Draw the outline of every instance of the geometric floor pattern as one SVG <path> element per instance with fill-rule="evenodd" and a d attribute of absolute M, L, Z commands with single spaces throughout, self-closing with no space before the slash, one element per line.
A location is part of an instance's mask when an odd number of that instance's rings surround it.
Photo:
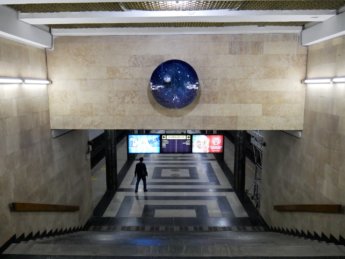
<path fill-rule="evenodd" d="M 114 229 L 135 229 L 147 230 L 168 229 L 179 230 L 183 229 L 204 230 L 215 228 L 229 229 L 253 227 L 247 212 L 240 202 L 227 178 L 213 155 L 195 154 L 160 154 L 158 155 L 144 155 L 144 161 L 148 169 L 147 186 L 148 192 L 143 192 L 142 182 L 140 183 L 138 193 L 134 193 L 135 185 L 134 170 L 136 162 L 132 164 L 113 199 L 110 203 L 102 217 L 98 219 L 99 226 L 103 228 L 106 224 Z M 94 221 L 94 229 L 98 228 Z"/>

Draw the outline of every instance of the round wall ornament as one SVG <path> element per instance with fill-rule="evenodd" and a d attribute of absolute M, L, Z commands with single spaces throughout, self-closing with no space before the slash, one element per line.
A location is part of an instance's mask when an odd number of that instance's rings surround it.
<path fill-rule="evenodd" d="M 197 74 L 191 65 L 181 60 L 169 60 L 160 64 L 153 72 L 150 81 L 150 85 L 152 94 L 155 100 L 161 105 L 167 108 L 173 108 L 177 109 L 182 108 L 189 105 L 194 101 L 198 94 L 199 86 L 199 82 Z"/>

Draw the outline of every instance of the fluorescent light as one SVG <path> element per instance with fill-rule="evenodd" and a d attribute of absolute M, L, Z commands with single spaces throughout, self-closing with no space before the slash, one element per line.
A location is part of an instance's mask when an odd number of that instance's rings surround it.
<path fill-rule="evenodd" d="M 328 84 L 332 83 L 332 79 L 330 78 L 313 78 L 309 79 L 305 79 L 303 82 L 306 84 Z"/>
<path fill-rule="evenodd" d="M 46 85 L 52 83 L 48 80 L 44 79 L 24 79 L 24 84 L 41 84 Z"/>
<path fill-rule="evenodd" d="M 333 83 L 345 83 L 345 77 L 334 77 L 332 80 Z"/>
<path fill-rule="evenodd" d="M 46 85 L 51 83 L 51 81 L 46 79 L 41 79 L 27 78 L 9 77 L 1 77 L 0 75 L 0 84 L 23 84 L 21 83 L 28 84 L 35 84 Z"/>
<path fill-rule="evenodd" d="M 4 77 L 0 77 L 0 84 L 20 84 L 24 81 L 20 78 Z"/>
<path fill-rule="evenodd" d="M 340 83 L 345 83 L 345 76 L 338 76 L 340 77 L 336 77 L 330 78 L 332 77 L 326 78 L 327 77 L 321 78 L 308 78 L 302 81 L 303 83 L 308 84 L 323 84 Z"/>

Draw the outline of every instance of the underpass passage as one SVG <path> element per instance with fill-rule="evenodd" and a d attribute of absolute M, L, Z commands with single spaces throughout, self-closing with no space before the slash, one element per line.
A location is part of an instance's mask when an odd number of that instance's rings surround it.
<path fill-rule="evenodd" d="M 148 170 L 147 184 L 148 192 L 144 192 L 140 182 L 138 193 L 134 192 L 136 180 L 134 176 L 135 162 L 129 169 L 112 200 L 102 216 L 93 218 L 91 222 L 93 230 L 138 229 L 146 230 L 159 229 L 163 231 L 169 229 L 180 230 L 187 229 L 192 230 L 201 229 L 205 230 L 214 228 L 235 229 L 249 229 L 253 227 L 259 227 L 258 220 L 248 213 L 248 209 L 242 205 L 229 181 L 218 162 L 212 154 L 159 154 L 155 155 L 144 155 L 144 161 Z"/>

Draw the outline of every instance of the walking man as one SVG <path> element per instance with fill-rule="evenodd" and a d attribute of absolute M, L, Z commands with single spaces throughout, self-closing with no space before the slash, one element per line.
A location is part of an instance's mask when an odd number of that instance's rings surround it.
<path fill-rule="evenodd" d="M 138 190 L 138 186 L 141 179 L 143 180 L 144 188 L 144 192 L 148 191 L 147 190 L 146 185 L 146 178 L 148 174 L 147 171 L 145 163 L 143 163 L 143 157 L 140 157 L 139 160 L 140 162 L 136 164 L 135 173 L 135 175 L 137 178 L 135 190 L 136 194 Z"/>

